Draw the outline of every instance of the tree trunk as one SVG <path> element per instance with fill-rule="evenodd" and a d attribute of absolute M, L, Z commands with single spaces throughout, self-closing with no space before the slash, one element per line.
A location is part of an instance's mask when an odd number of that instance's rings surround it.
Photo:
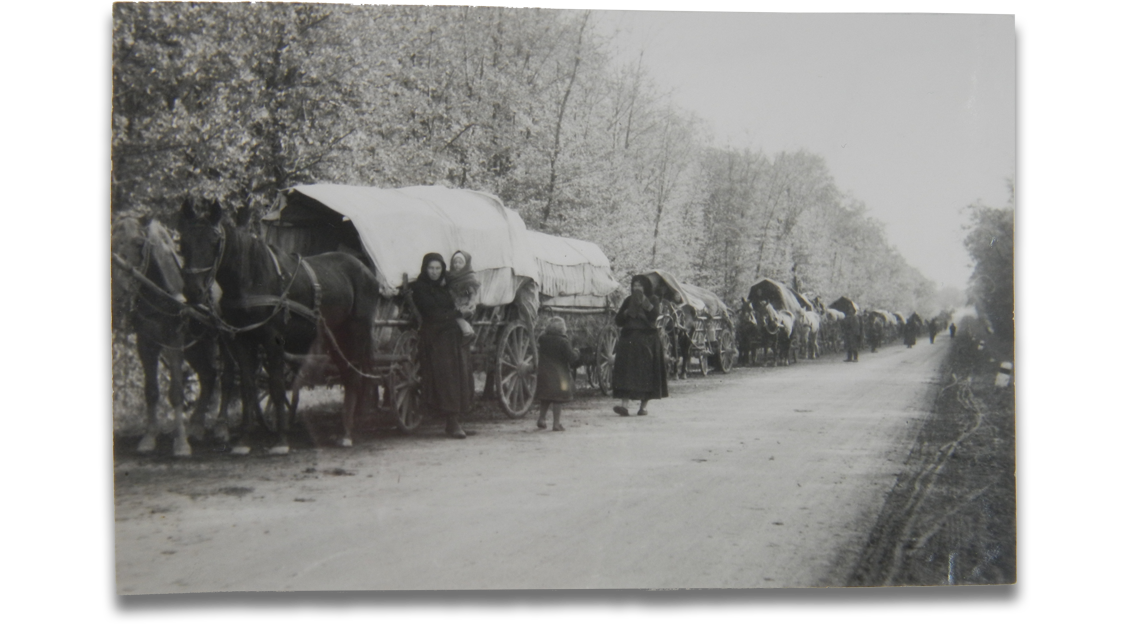
<path fill-rule="evenodd" d="M 542 215 L 542 225 L 546 226 L 554 207 L 557 179 L 557 164 L 561 149 L 561 132 L 567 105 L 581 62 L 582 42 L 589 15 L 587 10 L 580 26 L 576 45 L 574 61 L 565 91 L 560 105 L 555 127 L 552 151 L 549 163 L 549 177 L 547 202 Z"/>

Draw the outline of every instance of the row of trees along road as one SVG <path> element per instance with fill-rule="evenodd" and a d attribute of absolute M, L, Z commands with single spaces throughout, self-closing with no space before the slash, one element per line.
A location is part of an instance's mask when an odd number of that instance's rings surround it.
<path fill-rule="evenodd" d="M 969 297 L 977 309 L 978 314 L 986 317 L 997 335 L 1009 342 L 1014 341 L 1014 241 L 1015 187 L 1013 181 L 1009 181 L 1009 199 L 1007 207 L 993 208 L 978 204 L 970 206 L 970 222 L 964 243 L 975 265 L 970 280 Z"/>
<path fill-rule="evenodd" d="M 933 309 L 934 286 L 888 244 L 882 227 L 866 214 L 863 203 L 838 191 L 822 157 L 803 151 L 773 154 L 712 146 L 698 117 L 677 107 L 651 80 L 642 57 L 625 64 L 614 62 L 613 42 L 586 12 L 491 8 L 274 4 L 114 4 L 112 160 L 112 211 L 169 218 L 185 195 L 216 197 L 231 207 L 248 203 L 261 214 L 282 188 L 302 183 L 329 182 L 382 187 L 435 184 L 489 191 L 519 211 L 530 228 L 598 242 L 620 276 L 654 266 L 718 292 L 734 303 L 758 277 L 769 276 L 830 300 L 845 294 L 863 305 L 911 311 Z"/>

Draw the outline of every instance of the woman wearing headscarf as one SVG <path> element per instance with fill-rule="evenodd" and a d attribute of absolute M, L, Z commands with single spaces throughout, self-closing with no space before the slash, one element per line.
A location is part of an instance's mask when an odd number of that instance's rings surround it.
<path fill-rule="evenodd" d="M 659 314 L 659 301 L 653 296 L 652 282 L 645 275 L 635 275 L 631 282 L 631 294 L 622 304 L 615 318 L 615 323 L 621 330 L 616 349 L 612 380 L 614 397 L 622 401 L 612 409 L 621 416 L 629 415 L 628 406 L 629 400 L 641 400 L 637 415 L 647 415 L 647 401 L 668 396 L 667 375 L 663 348 L 657 330 L 657 318 Z"/>
<path fill-rule="evenodd" d="M 421 326 L 419 330 L 419 356 L 421 373 L 423 402 L 430 412 L 445 419 L 445 433 L 451 437 L 463 440 L 467 435 L 460 425 L 460 417 L 469 410 L 473 393 L 473 383 L 468 349 L 465 345 L 465 337 L 456 321 L 461 316 L 446 285 L 446 266 L 442 255 L 430 253 L 424 256 L 419 277 L 410 284 L 410 296 L 421 317 Z"/>

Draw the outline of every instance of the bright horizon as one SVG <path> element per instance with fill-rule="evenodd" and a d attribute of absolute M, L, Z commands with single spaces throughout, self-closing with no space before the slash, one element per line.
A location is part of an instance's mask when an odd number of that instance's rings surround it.
<path fill-rule="evenodd" d="M 960 210 L 977 201 L 989 206 L 1005 206 L 1009 198 L 1007 180 L 1016 174 L 1015 33 L 1012 15 L 804 14 L 595 11 L 603 34 L 617 33 L 618 62 L 634 62 L 643 50 L 643 63 L 661 89 L 671 92 L 673 103 L 700 116 L 712 129 L 714 146 L 778 152 L 804 149 L 824 157 L 839 189 L 865 203 L 870 216 L 884 223 L 888 240 L 908 262 L 940 286 L 966 289 L 971 263 L 962 243 L 967 215 Z"/>

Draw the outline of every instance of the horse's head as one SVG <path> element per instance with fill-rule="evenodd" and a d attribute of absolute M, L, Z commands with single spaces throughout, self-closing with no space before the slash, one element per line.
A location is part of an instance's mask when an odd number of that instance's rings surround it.
<path fill-rule="evenodd" d="M 206 215 L 196 212 L 194 200 L 187 198 L 182 205 L 179 218 L 180 248 L 184 261 L 183 278 L 185 295 L 191 303 L 202 303 L 208 295 L 222 261 L 226 243 L 227 230 L 223 223 L 224 215 L 221 205 L 216 201 L 211 201 Z"/>
<path fill-rule="evenodd" d="M 183 285 L 180 262 L 176 252 L 176 244 L 171 232 L 166 226 L 157 220 L 153 220 L 149 225 L 146 234 L 146 246 L 148 254 L 149 265 L 145 273 L 148 278 L 156 283 L 174 297 L 183 301 Z"/>
<path fill-rule="evenodd" d="M 144 266 L 145 233 L 140 220 L 135 217 L 123 217 L 114 221 L 111 227 L 111 251 L 135 269 L 141 270 Z M 136 280 L 125 271 L 115 266 L 111 268 L 112 301 L 111 314 L 114 329 L 124 329 L 138 290 Z"/>
<path fill-rule="evenodd" d="M 757 326 L 757 321 L 753 307 L 747 299 L 742 298 L 741 303 L 737 312 L 737 318 L 739 326 L 747 326 L 745 325 Z"/>
<path fill-rule="evenodd" d="M 774 307 L 764 299 L 759 301 L 755 306 L 755 311 L 758 316 L 758 321 L 765 332 L 771 335 L 777 334 L 781 325 L 780 316 Z"/>

